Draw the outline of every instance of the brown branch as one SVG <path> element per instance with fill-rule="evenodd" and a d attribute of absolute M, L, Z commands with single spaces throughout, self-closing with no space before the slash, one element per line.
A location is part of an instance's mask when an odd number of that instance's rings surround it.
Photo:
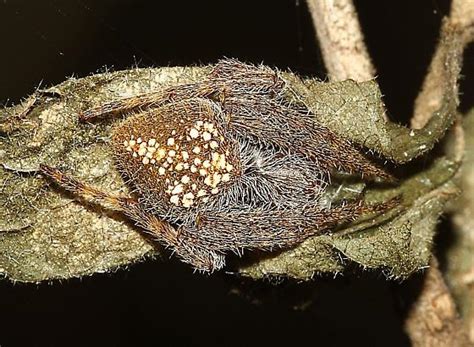
<path fill-rule="evenodd" d="M 405 323 L 406 330 L 410 337 L 412 343 L 414 347 L 429 346 L 434 346 L 459 347 L 471 345 L 463 329 L 462 322 L 457 313 L 455 304 L 438 267 L 437 261 L 433 258 L 430 269 L 426 273 L 420 295 L 411 308 L 407 319 Z"/>
<path fill-rule="evenodd" d="M 321 49 L 323 57 L 330 79 L 336 81 L 340 80 L 353 79 L 357 81 L 363 81 L 371 79 L 375 76 L 375 69 L 372 63 L 365 44 L 355 8 L 351 0 L 331 0 L 327 1 L 313 0 L 307 0 L 309 10 L 312 17 L 317 36 Z"/>
<path fill-rule="evenodd" d="M 445 55 L 449 53 L 444 50 L 442 44 L 439 44 L 433 56 L 428 72 L 426 76 L 421 90 L 415 102 L 415 106 L 414 115 L 411 120 L 411 127 L 417 129 L 423 128 L 435 111 L 439 109 L 443 101 L 444 83 L 439 83 L 446 80 L 444 63 L 445 61 Z M 446 25 L 450 25 L 457 30 L 463 33 L 463 39 L 464 47 L 474 39 L 474 1 L 466 0 L 453 0 L 451 7 L 451 14 Z"/>
<path fill-rule="evenodd" d="M 462 193 L 453 210 L 453 232 L 452 242 L 447 252 L 446 274 L 448 283 L 458 304 L 472 343 L 474 343 L 474 230 L 474 221 L 472 217 L 474 213 L 474 157 L 473 153 L 474 145 L 474 109 L 463 120 L 463 127 L 465 134 L 466 149 L 463 153 L 464 159 L 459 183 Z"/>

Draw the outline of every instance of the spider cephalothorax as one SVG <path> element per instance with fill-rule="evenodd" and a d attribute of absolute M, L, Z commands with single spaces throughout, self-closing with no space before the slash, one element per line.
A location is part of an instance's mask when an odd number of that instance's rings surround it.
<path fill-rule="evenodd" d="M 335 170 L 388 179 L 392 177 L 365 158 L 349 141 L 340 137 L 316 121 L 306 106 L 291 103 L 287 96 L 287 87 L 279 72 L 263 66 L 257 67 L 234 60 L 223 60 L 214 66 L 208 76 L 200 82 L 167 88 L 156 92 L 112 102 L 84 112 L 80 118 L 87 120 L 114 112 L 135 112 L 114 128 L 112 146 L 118 168 L 134 192 L 134 197 L 121 197 L 108 194 L 86 185 L 48 166 L 42 166 L 42 171 L 67 189 L 120 210 L 157 238 L 172 248 L 181 259 L 204 271 L 211 271 L 223 267 L 225 253 L 231 250 L 240 254 L 242 249 L 269 249 L 290 247 L 313 235 L 326 231 L 340 223 L 353 220 L 363 213 L 385 208 L 381 206 L 369 207 L 360 202 L 345 203 L 338 206 L 328 206 L 320 203 L 320 197 L 329 182 L 330 173 Z"/>

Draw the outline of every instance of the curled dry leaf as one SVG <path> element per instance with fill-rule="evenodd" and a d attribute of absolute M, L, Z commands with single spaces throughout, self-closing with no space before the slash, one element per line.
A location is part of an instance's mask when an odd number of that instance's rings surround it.
<path fill-rule="evenodd" d="M 114 166 L 107 147 L 111 128 L 116 120 L 112 119 L 92 125 L 79 123 L 77 116 L 78 112 L 107 101 L 144 93 L 170 86 L 200 80 L 209 72 L 209 68 L 186 68 L 137 69 L 96 75 L 81 79 L 71 79 L 49 90 L 37 93 L 22 106 L 4 110 L 0 117 L 0 205 L 0 272 L 12 280 L 28 282 L 83 276 L 97 272 L 109 271 L 161 253 L 159 249 L 140 234 L 129 220 L 94 205 L 75 202 L 71 196 L 50 187 L 37 171 L 40 164 L 61 165 L 80 179 L 108 192 L 127 192 L 127 187 Z M 367 203 L 377 203 L 401 195 L 400 207 L 382 216 L 348 225 L 334 233 L 312 237 L 293 249 L 251 258 L 252 263 L 241 262 L 238 272 L 256 278 L 271 275 L 308 279 L 317 273 L 342 271 L 352 261 L 366 268 L 381 269 L 391 276 L 405 277 L 427 265 L 436 223 L 446 201 L 458 192 L 452 181 L 459 164 L 441 156 L 422 171 L 401 180 L 396 187 L 379 185 L 345 178 L 335 178 L 334 185 L 325 192 L 328 202 L 351 198 L 364 190 Z M 301 80 L 293 74 L 283 74 L 292 92 L 287 96 L 305 104 L 316 116 L 319 122 L 371 150 L 397 162 L 405 162 L 428 151 L 442 136 L 453 121 L 457 105 L 456 87 L 447 83 L 445 91 L 445 101 L 428 127 L 415 132 L 384 120 L 385 110 L 376 81 L 360 83 L 349 81 L 326 83 L 310 80 Z M 454 76 L 450 79 L 455 85 L 458 72 L 458 54 L 447 55 L 446 67 Z"/>

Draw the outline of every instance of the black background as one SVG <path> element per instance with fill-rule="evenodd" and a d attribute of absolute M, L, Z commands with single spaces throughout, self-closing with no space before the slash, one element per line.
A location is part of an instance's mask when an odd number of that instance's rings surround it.
<path fill-rule="evenodd" d="M 382 274 L 358 272 L 334 279 L 326 276 L 305 284 L 292 281 L 252 283 L 221 273 L 208 277 L 193 273 L 189 267 L 174 260 L 146 262 L 112 274 L 100 274 L 87 278 L 37 285 L 12 284 L 5 280 L 0 282 L 0 347 L 20 346 L 105 345 L 110 346 L 151 345 L 222 346 L 307 344 L 326 346 L 364 345 L 371 346 L 409 346 L 402 326 L 407 307 L 416 296 L 421 274 L 401 284 L 387 281 Z M 117 70 L 135 66 L 155 66 L 212 63 L 223 56 L 290 69 L 304 75 L 325 78 L 325 73 L 307 8 L 303 1 L 154 1 L 70 0 L 16 1 L 0 0 L 0 101 L 7 105 L 18 102 L 38 87 L 54 85 L 71 75 L 82 77 L 107 68 Z M 449 13 L 449 0 L 424 0 L 420 1 L 355 1 L 369 48 L 378 72 L 378 77 L 391 117 L 405 124 L 412 113 L 412 105 L 435 47 L 442 17 Z M 471 63 L 464 72 L 467 76 L 473 69 Z M 467 90 L 469 81 L 464 81 L 463 90 Z"/>

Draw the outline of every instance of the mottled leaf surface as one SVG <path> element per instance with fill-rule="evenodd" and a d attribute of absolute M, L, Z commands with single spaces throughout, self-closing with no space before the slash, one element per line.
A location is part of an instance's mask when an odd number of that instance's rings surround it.
<path fill-rule="evenodd" d="M 78 123 L 77 113 L 107 101 L 144 93 L 168 86 L 197 80 L 207 73 L 208 68 L 180 68 L 136 69 L 69 80 L 46 91 L 39 91 L 22 105 L 1 111 L 0 117 L 0 273 L 12 280 L 30 282 L 77 277 L 116 269 L 162 253 L 161 247 L 143 236 L 130 220 L 99 207 L 80 201 L 53 186 L 37 173 L 38 165 L 44 163 L 55 166 L 80 179 L 110 192 L 127 193 L 127 187 L 113 165 L 109 137 L 111 129 L 121 117 L 113 117 L 89 124 Z M 381 269 L 391 276 L 405 277 L 427 265 L 437 220 L 447 200 L 456 195 L 457 190 L 451 181 L 459 165 L 441 156 L 423 170 L 403 179 L 394 186 L 340 179 L 326 193 L 325 200 L 334 201 L 355 197 L 365 190 L 365 199 L 373 204 L 400 195 L 402 206 L 384 216 L 378 216 L 346 226 L 334 233 L 315 237 L 290 250 L 251 257 L 253 262 L 243 261 L 238 271 L 247 276 L 258 278 L 271 275 L 308 279 L 319 273 L 335 273 L 343 271 L 348 264 L 359 264 L 364 268 Z M 442 136 L 452 122 L 457 106 L 456 88 L 447 82 L 445 102 L 430 124 L 431 133 L 414 133 L 408 129 L 386 122 L 381 94 L 375 81 L 360 83 L 350 81 L 327 83 L 312 80 L 302 81 L 294 75 L 284 74 L 290 86 L 289 96 L 309 107 L 320 122 L 358 143 L 395 161 L 404 162 L 425 152 Z M 451 74 L 458 74 L 453 56 L 447 67 Z M 452 81 L 458 77 L 449 75 Z"/>

